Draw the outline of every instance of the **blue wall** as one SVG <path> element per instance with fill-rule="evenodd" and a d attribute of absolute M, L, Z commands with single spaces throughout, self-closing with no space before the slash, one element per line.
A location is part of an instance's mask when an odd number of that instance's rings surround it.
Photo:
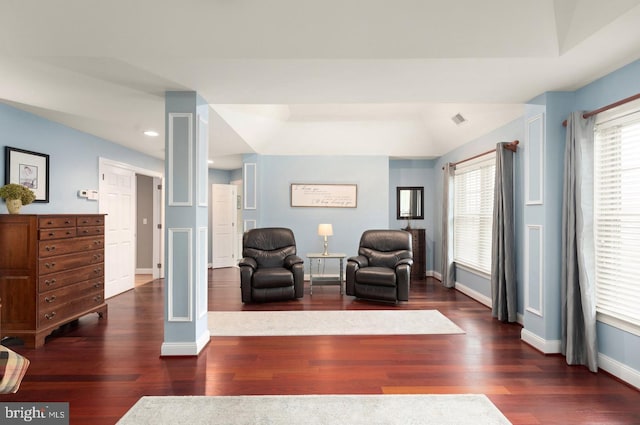
<path fill-rule="evenodd" d="M 438 248 L 441 244 L 442 239 L 441 230 L 441 224 L 442 216 L 441 212 L 443 179 L 442 168 L 445 163 L 456 162 L 496 148 L 497 143 L 519 140 L 522 144 L 524 137 L 524 118 L 520 118 L 444 155 L 437 160 L 435 166 L 435 176 L 436 186 L 431 204 L 433 209 L 435 242 L 434 257 L 435 270 L 440 273 L 441 254 Z M 490 278 L 485 275 L 473 272 L 457 267 L 456 272 L 456 283 L 467 288 L 481 297 L 490 298 Z M 515 193 L 521 192 L 521 178 L 520 174 L 523 166 L 523 160 L 520 148 L 515 157 Z M 515 201 L 516 218 L 522 216 L 522 204 Z M 518 303 L 518 311 L 521 312 L 523 308 L 523 297 L 520 294 Z M 519 294 L 523 292 L 519 287 Z M 517 264 L 517 268 L 521 265 Z"/>
<path fill-rule="evenodd" d="M 304 258 L 306 253 L 322 252 L 323 246 L 322 238 L 317 235 L 317 226 L 321 223 L 329 223 L 333 225 L 334 235 L 329 237 L 329 252 L 342 252 L 348 256 L 356 255 L 360 237 L 365 229 L 389 229 L 389 161 L 387 157 L 377 156 L 256 156 L 252 155 L 245 158 L 245 162 L 256 162 L 258 175 L 257 194 L 258 198 L 256 211 L 243 210 L 243 219 L 256 219 L 258 227 L 287 227 L 292 229 L 295 235 L 299 255 Z M 327 184 L 334 183 L 357 184 L 357 208 L 320 208 L 290 207 L 290 187 L 291 183 L 310 183 Z M 332 273 L 338 270 L 334 262 L 328 262 L 326 271 Z"/>
<path fill-rule="evenodd" d="M 640 93 L 640 61 L 636 61 L 576 91 L 575 96 L 575 105 L 574 110 L 593 110 L 631 96 Z M 640 336 L 617 328 L 599 321 L 597 328 L 600 354 L 606 356 L 605 360 L 612 360 L 634 369 L 636 379 L 635 386 L 640 385 L 640 342 Z"/>
<path fill-rule="evenodd" d="M 551 353 L 559 350 L 561 334 L 560 279 L 562 189 L 566 130 L 561 124 L 571 111 L 593 110 L 640 92 L 640 61 L 636 61 L 574 92 L 552 92 L 542 94 L 529 102 L 524 117 L 446 154 L 438 160 L 435 167 L 437 184 L 433 199 L 435 246 L 439 246 L 441 241 L 440 220 L 440 201 L 442 194 L 442 175 L 438 171 L 445 162 L 455 162 L 492 148 L 500 141 L 520 140 L 525 142 L 526 122 L 528 118 L 540 113 L 544 113 L 544 156 L 543 179 L 544 195 L 542 205 L 527 205 L 524 195 L 525 187 L 525 152 L 529 147 L 521 144 L 516 161 L 515 190 L 518 288 L 519 293 L 518 308 L 519 315 L 524 315 L 524 330 L 531 333 L 542 348 L 549 348 Z M 602 368 L 637 386 L 640 384 L 640 338 L 637 330 L 630 332 L 600 321 L 598 321 L 599 363 Z M 534 287 L 529 289 L 531 294 L 542 292 L 542 315 L 531 314 L 524 306 L 524 251 L 525 227 L 528 223 L 543 226 L 543 262 L 542 288 Z M 490 296 L 489 280 L 477 274 L 457 269 L 456 282 L 476 292 L 481 296 Z M 436 265 L 440 265 L 440 252 L 434 251 Z M 538 178 L 534 170 L 528 178 Z"/>
<path fill-rule="evenodd" d="M 426 250 L 426 270 L 429 271 L 433 270 L 434 233 L 434 218 L 433 214 L 434 210 L 433 206 L 436 183 L 435 176 L 435 160 L 390 160 L 389 165 L 389 228 L 395 229 L 407 227 L 408 220 L 397 220 L 397 197 L 396 188 L 399 186 L 419 186 L 424 187 L 424 204 L 425 208 L 423 220 L 411 220 L 411 228 L 425 228 Z"/>
<path fill-rule="evenodd" d="M 34 203 L 22 208 L 24 214 L 63 213 L 98 213 L 98 202 L 77 197 L 78 189 L 98 189 L 98 169 L 99 157 L 129 164 L 141 168 L 163 174 L 164 161 L 151 157 L 89 134 L 78 131 L 62 125 L 0 103 L 0 177 L 4 183 L 5 164 L 4 153 L 4 145 L 50 155 L 49 203 Z M 6 209 L 3 205 L 1 213 L 5 213 Z"/>

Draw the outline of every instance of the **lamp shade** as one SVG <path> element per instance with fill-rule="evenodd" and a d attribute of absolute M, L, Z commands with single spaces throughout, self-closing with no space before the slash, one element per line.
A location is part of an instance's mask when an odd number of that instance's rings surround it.
<path fill-rule="evenodd" d="M 318 235 L 323 236 L 329 236 L 333 235 L 333 233 L 332 224 L 319 224 L 318 227 Z"/>

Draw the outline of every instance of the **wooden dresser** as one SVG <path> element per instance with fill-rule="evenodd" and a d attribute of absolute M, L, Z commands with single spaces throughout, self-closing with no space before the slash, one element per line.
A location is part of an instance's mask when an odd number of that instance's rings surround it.
<path fill-rule="evenodd" d="M 425 229 L 415 229 L 411 228 L 409 229 L 402 229 L 411 233 L 412 237 L 413 263 L 411 270 L 411 279 L 426 279 L 426 250 Z"/>
<path fill-rule="evenodd" d="M 43 346 L 46 337 L 55 329 L 84 315 L 95 312 L 101 317 L 107 317 L 107 305 L 104 299 L 104 214 L 86 214 L 82 215 L 66 214 L 53 215 L 1 214 L 0 219 L 0 298 L 3 302 L 1 335 L 21 338 L 29 349 Z"/>

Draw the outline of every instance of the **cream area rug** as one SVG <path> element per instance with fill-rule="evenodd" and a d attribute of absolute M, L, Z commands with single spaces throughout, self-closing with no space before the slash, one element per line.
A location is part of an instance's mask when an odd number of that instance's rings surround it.
<path fill-rule="evenodd" d="M 256 311 L 208 312 L 208 324 L 211 336 L 297 336 L 320 335 L 414 335 L 437 334 L 459 334 L 465 332 L 437 310 L 342 310 L 338 311 Z"/>
<path fill-rule="evenodd" d="M 506 425 L 511 423 L 485 395 L 465 394 L 461 395 L 314 395 L 292 396 L 187 396 L 143 397 L 119 420 L 118 425 L 143 425 L 147 424 L 188 425 L 206 424 L 247 425 L 290 425 L 294 424 L 317 425 L 358 425 L 395 424 L 402 425 L 425 424 L 452 425 Z"/>

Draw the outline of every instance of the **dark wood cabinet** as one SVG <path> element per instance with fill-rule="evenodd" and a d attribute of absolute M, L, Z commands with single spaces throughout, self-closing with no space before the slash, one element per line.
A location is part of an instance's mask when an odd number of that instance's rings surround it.
<path fill-rule="evenodd" d="M 1 335 L 21 338 L 29 349 L 42 346 L 46 337 L 58 327 L 94 311 L 104 318 L 107 314 L 107 305 L 104 299 L 104 214 L 29 215 L 25 214 L 9 215 L 0 215 L 0 298 L 3 302 Z"/>
<path fill-rule="evenodd" d="M 426 279 L 426 234 L 425 229 L 412 229 L 404 229 L 412 235 L 413 265 L 411 271 L 411 279 Z"/>

